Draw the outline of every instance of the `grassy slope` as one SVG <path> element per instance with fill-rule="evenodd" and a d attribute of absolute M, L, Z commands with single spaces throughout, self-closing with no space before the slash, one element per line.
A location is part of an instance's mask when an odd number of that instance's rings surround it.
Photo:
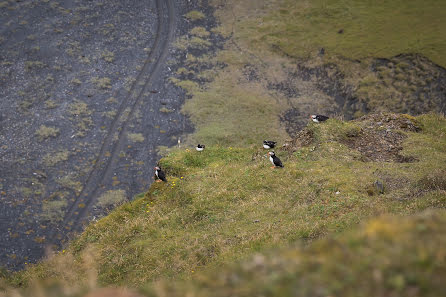
<path fill-rule="evenodd" d="M 336 233 L 348 229 L 366 219 L 383 213 L 410 214 L 429 208 L 446 207 L 444 168 L 446 160 L 446 121 L 443 117 L 430 115 L 417 118 L 423 127 L 421 133 L 401 132 L 408 135 L 403 152 L 418 158 L 420 162 L 408 163 L 378 162 L 361 162 L 357 151 L 349 149 L 338 141 L 363 123 L 349 123 L 332 120 L 323 125 L 309 125 L 316 136 L 314 145 L 300 148 L 294 154 L 279 150 L 278 154 L 285 164 L 285 169 L 271 169 L 267 160 L 263 156 L 265 152 L 255 147 L 238 148 L 222 147 L 210 147 L 202 153 L 184 150 L 175 152 L 161 160 L 161 165 L 167 170 L 169 182 L 165 184 L 155 183 L 144 197 L 118 208 L 107 217 L 89 226 L 82 236 L 71 245 L 69 250 L 50 261 L 31 268 L 16 277 L 15 282 L 26 281 L 35 276 L 43 277 L 55 276 L 61 279 L 77 280 L 83 277 L 84 270 L 79 259 L 85 251 L 94 252 L 99 274 L 99 283 L 140 286 L 154 279 L 179 277 L 188 278 L 203 267 L 213 267 L 243 258 L 253 253 L 297 241 L 307 242 L 331 233 Z M 375 180 L 384 177 L 390 178 L 386 191 L 383 195 L 369 195 L 369 189 Z M 71 267 L 68 271 L 59 267 Z"/>
<path fill-rule="evenodd" d="M 193 98 L 187 101 L 182 110 L 189 115 L 196 128 L 196 132 L 191 137 L 196 142 L 204 141 L 209 144 L 234 145 L 247 145 L 255 143 L 258 139 L 275 138 L 282 138 L 286 135 L 277 116 L 285 110 L 287 106 L 279 103 L 266 92 L 262 88 L 260 84 L 254 85 L 243 84 L 239 82 L 242 75 L 240 69 L 232 65 L 220 72 L 211 83 L 207 85 L 205 89 L 193 89 L 186 87 L 193 94 Z"/>
<path fill-rule="evenodd" d="M 264 43 L 277 45 L 286 53 L 292 56 L 299 57 L 311 56 L 318 53 L 319 48 L 324 47 L 328 56 L 337 55 L 353 59 L 362 59 L 370 57 L 390 57 L 403 53 L 419 53 L 429 58 L 439 65 L 446 67 L 446 41 L 440 37 L 446 30 L 446 20 L 443 16 L 446 6 L 446 2 L 433 0 L 425 1 L 409 0 L 383 1 L 375 1 L 349 0 L 345 1 L 329 0 L 304 1 L 286 0 L 281 2 L 280 8 L 273 13 L 263 18 L 264 22 L 255 29 L 264 34 L 251 39 L 257 45 Z M 342 34 L 336 33 L 341 29 L 345 29 Z M 246 38 L 256 35 L 246 34 Z"/>
<path fill-rule="evenodd" d="M 428 212 L 408 217 L 382 217 L 372 220 L 358 230 L 318 241 L 305 248 L 300 246 L 278 250 L 267 254 L 258 254 L 241 264 L 237 264 L 209 273 L 202 273 L 189 282 L 184 282 L 173 285 L 167 282 L 147 290 L 150 296 L 281 296 L 440 296 L 444 294 L 444 276 L 446 272 L 446 235 L 444 225 L 446 221 L 446 211 Z"/>
<path fill-rule="evenodd" d="M 405 111 L 400 101 L 407 97 L 389 87 L 381 87 L 381 80 L 370 69 L 370 59 L 377 57 L 390 57 L 403 53 L 421 53 L 440 65 L 446 67 L 446 41 L 442 37 L 446 29 L 446 20 L 443 16 L 446 6 L 444 1 L 401 0 L 393 1 L 322 0 L 310 1 L 299 0 L 261 1 L 227 1 L 213 0 L 213 5 L 218 8 L 215 14 L 220 23 L 219 27 L 212 30 L 229 37 L 223 50 L 214 57 L 207 56 L 190 58 L 185 65 L 186 70 L 223 63 L 227 66 L 219 70 L 207 70 L 194 73 L 195 78 L 206 77 L 212 79 L 203 87 L 189 80 L 183 81 L 173 80 L 188 91 L 192 98 L 186 101 L 183 110 L 191 119 L 196 129 L 195 133 L 189 136 L 189 144 L 200 142 L 225 145 L 250 144 L 258 139 L 283 137 L 285 133 L 279 119 L 286 110 L 295 107 L 306 113 L 333 113 L 336 109 L 328 99 L 313 86 L 301 83 L 296 87 L 300 93 L 298 98 L 289 98 L 271 90 L 270 85 L 287 81 L 295 70 L 297 60 L 304 60 L 311 65 L 321 65 L 328 62 L 336 63 L 348 82 L 354 86 L 363 86 L 357 95 L 370 103 L 370 107 L 379 110 Z M 247 80 L 246 65 L 252 65 L 259 80 Z M 326 48 L 324 59 L 318 58 L 320 47 Z M 415 84 L 409 77 L 407 83 L 406 89 Z M 352 63 L 352 59 L 360 59 L 363 63 Z M 345 29 L 343 34 L 336 33 L 341 29 Z M 373 86 L 367 88 L 363 85 L 370 85 L 370 79 Z M 388 99 L 393 96 L 398 99 Z"/>
<path fill-rule="evenodd" d="M 213 78 L 212 82 L 202 86 L 189 81 L 175 81 L 192 95 L 183 109 L 191 118 L 197 129 L 188 142 L 204 142 L 210 146 L 203 154 L 178 150 L 161 161 L 169 174 L 169 184 L 154 184 L 145 196 L 121 207 L 107 217 L 88 227 L 87 231 L 65 251 L 47 262 L 34 266 L 12 278 L 13 284 L 26 283 L 33 278 L 55 277 L 70 285 L 87 280 L 95 283 L 97 270 L 100 283 L 140 286 L 159 278 L 194 277 L 196 271 L 245 258 L 254 252 L 262 251 L 296 241 L 306 243 L 330 233 L 342 232 L 363 220 L 384 213 L 411 214 L 427 208 L 445 208 L 444 179 L 441 171 L 446 160 L 445 118 L 424 116 L 418 119 L 424 126 L 423 133 L 409 133 L 403 153 L 417 157 L 421 161 L 413 163 L 359 162 L 359 154 L 337 141 L 358 124 L 331 121 L 325 125 L 311 126 L 317 136 L 316 145 L 302 148 L 292 154 L 278 150 L 286 167 L 282 170 L 272 170 L 257 148 L 259 139 L 274 138 L 282 141 L 287 137 L 278 116 L 290 107 L 290 102 L 285 98 L 268 90 L 267 82 L 283 81 L 294 60 L 283 57 L 283 53 L 299 58 L 315 55 L 321 46 L 326 47 L 326 57 L 336 59 L 339 53 L 348 58 L 393 55 L 416 49 L 444 67 L 444 42 L 441 38 L 445 19 L 436 16 L 443 11 L 441 1 L 434 1 L 428 5 L 423 1 L 386 1 L 380 6 L 370 1 L 344 1 L 340 4 L 333 1 L 280 1 L 281 9 L 277 9 L 278 2 L 244 1 L 226 1 L 217 14 L 221 23 L 220 32 L 231 38 L 215 58 L 203 57 L 191 59 L 185 67 L 224 62 L 228 66 L 221 70 L 195 74 Z M 391 187 L 382 195 L 368 195 L 372 183 L 382 176 L 390 177 Z M 260 81 L 248 82 L 242 70 L 245 64 L 256 64 Z M 315 271 L 315 283 L 319 275 L 329 278 L 333 270 Z M 403 246 L 406 250 L 423 254 L 418 246 Z M 398 288 L 406 280 L 396 276 L 392 283 Z M 413 10 L 407 3 L 425 12 L 413 18 Z M 264 290 L 261 278 L 250 286 Z M 364 31 L 380 27 L 385 34 Z M 311 105 L 313 98 L 310 90 L 307 102 Z M 335 33 L 340 27 L 346 31 L 341 35 Z M 303 29 L 298 34 L 290 27 Z M 417 34 L 406 34 L 408 29 Z M 436 252 L 429 248 L 428 255 Z M 333 258 L 343 261 L 347 258 Z"/>

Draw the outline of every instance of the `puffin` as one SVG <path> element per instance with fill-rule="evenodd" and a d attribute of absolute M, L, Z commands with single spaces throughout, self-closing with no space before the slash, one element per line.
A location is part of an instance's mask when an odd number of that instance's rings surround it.
<path fill-rule="evenodd" d="M 204 150 L 205 149 L 205 145 L 199 144 L 196 146 L 196 150 L 200 152 Z"/>
<path fill-rule="evenodd" d="M 311 118 L 313 122 L 317 123 L 325 121 L 329 119 L 329 117 L 328 116 L 320 115 L 311 115 L 310 118 Z"/>
<path fill-rule="evenodd" d="M 156 182 L 161 182 L 159 181 L 167 182 L 166 176 L 165 173 L 160 167 L 156 166 L 155 169 L 155 175 L 157 179 Z"/>
<path fill-rule="evenodd" d="M 274 148 L 277 142 L 273 141 L 269 141 L 265 140 L 263 142 L 263 148 L 266 149 L 270 149 Z"/>
<path fill-rule="evenodd" d="M 269 159 L 274 166 L 270 168 L 280 167 L 282 168 L 284 167 L 280 159 L 276 156 L 274 152 L 268 152 L 269 158 Z"/>

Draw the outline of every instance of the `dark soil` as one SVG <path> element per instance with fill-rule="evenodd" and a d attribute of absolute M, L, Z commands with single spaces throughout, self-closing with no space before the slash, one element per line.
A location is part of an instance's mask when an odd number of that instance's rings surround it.
<path fill-rule="evenodd" d="M 109 209 L 96 206 L 98 197 L 110 190 L 123 190 L 127 200 L 146 190 L 152 182 L 153 169 L 159 158 L 158 147 L 176 145 L 181 135 L 192 131 L 192 127 L 179 110 L 186 97 L 182 90 L 170 83 L 170 78 L 181 65 L 181 58 L 185 53 L 173 46 L 173 41 L 198 24 L 187 21 L 184 16 L 188 11 L 197 9 L 209 14 L 202 22 L 215 22 L 206 3 L 194 1 L 92 1 L 24 1 L 10 2 L 0 8 L 0 97 L 0 239 L 0 264 L 10 269 L 18 269 L 41 258 L 47 246 L 59 245 L 67 239 L 72 232 L 81 230 L 84 223 L 104 215 Z"/>
<path fill-rule="evenodd" d="M 414 157 L 401 155 L 400 152 L 403 149 L 402 144 L 406 137 L 401 131 L 419 132 L 422 129 L 412 120 L 404 116 L 393 114 L 379 114 L 366 116 L 355 121 L 361 122 L 361 132 L 356 136 L 347 138 L 344 142 L 351 148 L 357 150 L 361 153 L 363 161 L 397 162 L 404 163 L 417 161 Z"/>
<path fill-rule="evenodd" d="M 417 132 L 421 131 L 421 127 L 410 116 L 391 114 L 371 114 L 353 121 L 361 126 L 359 133 L 353 133 L 348 135 L 340 140 L 350 148 L 361 152 L 361 160 L 365 162 L 371 161 L 386 162 L 397 162 L 404 163 L 417 161 L 414 157 L 401 155 L 403 141 L 407 137 L 403 132 Z M 299 131 L 293 139 L 285 143 L 284 149 L 290 152 L 298 151 L 301 147 L 313 145 L 317 146 L 317 141 L 314 136 L 312 129 L 305 128 Z"/>
<path fill-rule="evenodd" d="M 341 116 L 346 120 L 351 120 L 360 115 L 376 112 L 394 112 L 415 115 L 433 111 L 446 113 L 446 69 L 442 68 L 423 56 L 416 54 L 406 54 L 387 59 L 374 59 L 368 68 L 370 73 L 376 73 L 377 80 L 370 84 L 358 79 L 358 85 L 349 85 L 346 81 L 344 75 L 335 64 L 325 64 L 321 66 L 313 67 L 306 66 L 302 63 L 298 63 L 294 72 L 289 72 L 287 80 L 268 85 L 270 89 L 278 91 L 284 96 L 298 101 L 302 94 L 302 84 L 310 83 L 315 92 L 320 92 L 326 95 L 322 102 L 315 96 L 313 105 L 303 105 L 297 104 L 282 115 L 282 119 L 287 131 L 291 136 L 296 137 L 298 132 L 306 126 L 309 114 L 324 114 L 330 116 Z M 378 97 L 369 95 L 379 93 Z M 350 63 L 359 63 L 359 61 L 350 61 Z"/>

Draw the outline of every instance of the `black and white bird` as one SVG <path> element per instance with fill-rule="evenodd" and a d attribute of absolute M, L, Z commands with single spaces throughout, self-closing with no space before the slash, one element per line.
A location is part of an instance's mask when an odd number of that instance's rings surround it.
<path fill-rule="evenodd" d="M 280 159 L 276 156 L 274 152 L 268 152 L 269 158 L 269 159 L 274 166 L 270 168 L 280 167 L 284 167 Z"/>
<path fill-rule="evenodd" d="M 157 179 L 156 182 L 161 182 L 159 181 L 167 182 L 166 176 L 165 173 L 160 167 L 156 166 L 155 169 L 155 175 Z"/>
<path fill-rule="evenodd" d="M 199 151 L 199 152 L 204 150 L 205 149 L 205 145 L 201 144 L 199 144 L 196 146 L 196 150 Z"/>
<path fill-rule="evenodd" d="M 313 120 L 312 121 L 317 123 L 325 121 L 329 119 L 329 117 L 322 115 L 312 115 L 309 117 Z"/>
<path fill-rule="evenodd" d="M 277 142 L 273 141 L 269 141 L 265 140 L 263 142 L 263 148 L 266 149 L 270 149 L 274 148 Z"/>

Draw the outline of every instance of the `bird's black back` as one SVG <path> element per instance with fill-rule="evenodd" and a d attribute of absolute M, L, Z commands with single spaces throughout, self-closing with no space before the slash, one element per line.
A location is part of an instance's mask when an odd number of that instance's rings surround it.
<path fill-rule="evenodd" d="M 276 143 L 275 141 L 266 141 L 266 140 L 263 142 L 266 146 L 267 144 L 270 148 L 274 148 Z"/>
<path fill-rule="evenodd" d="M 328 120 L 329 118 L 328 116 L 320 115 L 316 115 L 316 119 L 320 122 Z"/>
<path fill-rule="evenodd" d="M 272 158 L 275 166 L 279 167 L 283 167 L 283 165 L 281 161 L 277 156 L 273 155 Z"/>
<path fill-rule="evenodd" d="M 164 182 L 167 182 L 166 176 L 163 170 L 159 169 L 161 170 L 158 170 L 158 178 Z"/>

